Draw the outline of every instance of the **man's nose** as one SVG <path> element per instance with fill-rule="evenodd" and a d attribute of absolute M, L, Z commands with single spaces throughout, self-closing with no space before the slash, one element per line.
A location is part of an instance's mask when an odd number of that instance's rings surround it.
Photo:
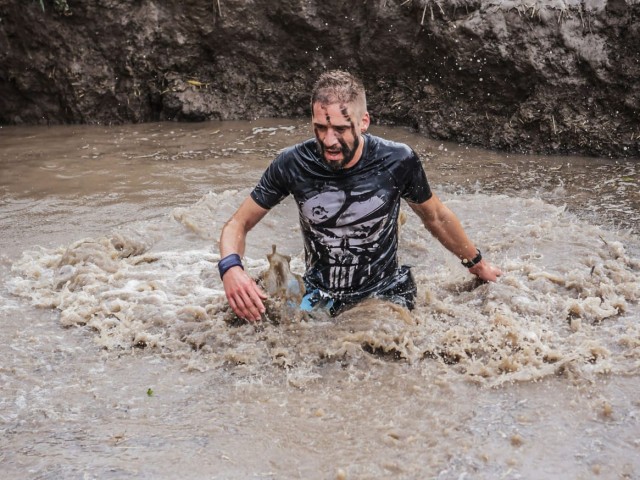
<path fill-rule="evenodd" d="M 335 132 L 332 128 L 328 128 L 324 139 L 324 143 L 326 146 L 330 146 L 334 145 L 338 142 L 338 138 Z"/>

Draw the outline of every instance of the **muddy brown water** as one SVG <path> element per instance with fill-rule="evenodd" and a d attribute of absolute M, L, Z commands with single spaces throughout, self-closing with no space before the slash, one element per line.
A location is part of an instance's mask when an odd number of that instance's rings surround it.
<path fill-rule="evenodd" d="M 230 322 L 216 268 L 219 230 L 279 149 L 310 136 L 307 121 L 276 119 L 255 121 L 193 124 L 166 123 L 110 127 L 0 128 L 0 382 L 0 470 L 5 478 L 301 478 L 305 479 L 442 478 L 638 478 L 640 474 L 640 267 L 638 163 L 574 157 L 514 156 L 432 141 L 400 128 L 374 127 L 372 132 L 410 143 L 422 157 L 432 186 L 461 219 L 471 237 L 505 273 L 497 284 L 479 285 L 424 230 L 410 212 L 401 232 L 400 259 L 413 265 L 419 292 L 418 306 L 410 316 L 381 304 L 365 304 L 336 319 L 317 317 L 304 321 L 286 317 L 256 326 Z M 245 265 L 256 276 L 265 269 L 272 244 L 292 259 L 292 270 L 302 272 L 302 247 L 294 204 L 286 199 L 250 235 Z"/>

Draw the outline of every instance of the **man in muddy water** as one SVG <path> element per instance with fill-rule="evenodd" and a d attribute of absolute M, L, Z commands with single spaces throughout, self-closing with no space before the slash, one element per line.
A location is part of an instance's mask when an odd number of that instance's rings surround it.
<path fill-rule="evenodd" d="M 341 71 L 330 71 L 322 74 L 314 86 L 311 99 L 312 121 L 315 138 L 286 149 L 271 163 L 256 186 L 223 228 L 220 241 L 221 259 L 218 266 L 229 304 L 238 316 L 250 321 L 259 321 L 264 310 L 266 294 L 244 270 L 241 262 L 248 232 L 274 207 L 291 193 L 297 203 L 304 244 L 306 268 L 304 279 L 306 293 L 300 306 L 302 310 L 325 308 L 333 315 L 366 298 L 375 297 L 391 301 L 410 309 L 415 306 L 416 286 L 408 266 L 398 266 L 397 255 L 400 200 L 404 198 L 434 237 L 445 247 L 460 259 L 469 272 L 486 281 L 495 281 L 502 271 L 488 263 L 465 233 L 458 219 L 431 190 L 420 160 L 410 147 L 366 133 L 370 123 L 364 87 L 354 75 Z"/>

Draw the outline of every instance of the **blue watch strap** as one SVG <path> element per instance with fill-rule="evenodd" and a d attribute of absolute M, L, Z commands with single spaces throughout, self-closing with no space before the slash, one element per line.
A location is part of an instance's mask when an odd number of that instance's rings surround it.
<path fill-rule="evenodd" d="M 239 266 L 244 269 L 240 256 L 235 253 L 227 256 L 221 259 L 218 263 L 218 268 L 221 280 L 225 273 L 230 269 L 235 266 Z"/>

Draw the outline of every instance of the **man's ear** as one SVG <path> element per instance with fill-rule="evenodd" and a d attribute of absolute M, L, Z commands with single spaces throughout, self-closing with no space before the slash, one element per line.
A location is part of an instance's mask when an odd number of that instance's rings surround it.
<path fill-rule="evenodd" d="M 365 133 L 367 130 L 370 124 L 370 117 L 368 112 L 365 112 L 362 117 L 361 122 L 361 133 Z"/>

